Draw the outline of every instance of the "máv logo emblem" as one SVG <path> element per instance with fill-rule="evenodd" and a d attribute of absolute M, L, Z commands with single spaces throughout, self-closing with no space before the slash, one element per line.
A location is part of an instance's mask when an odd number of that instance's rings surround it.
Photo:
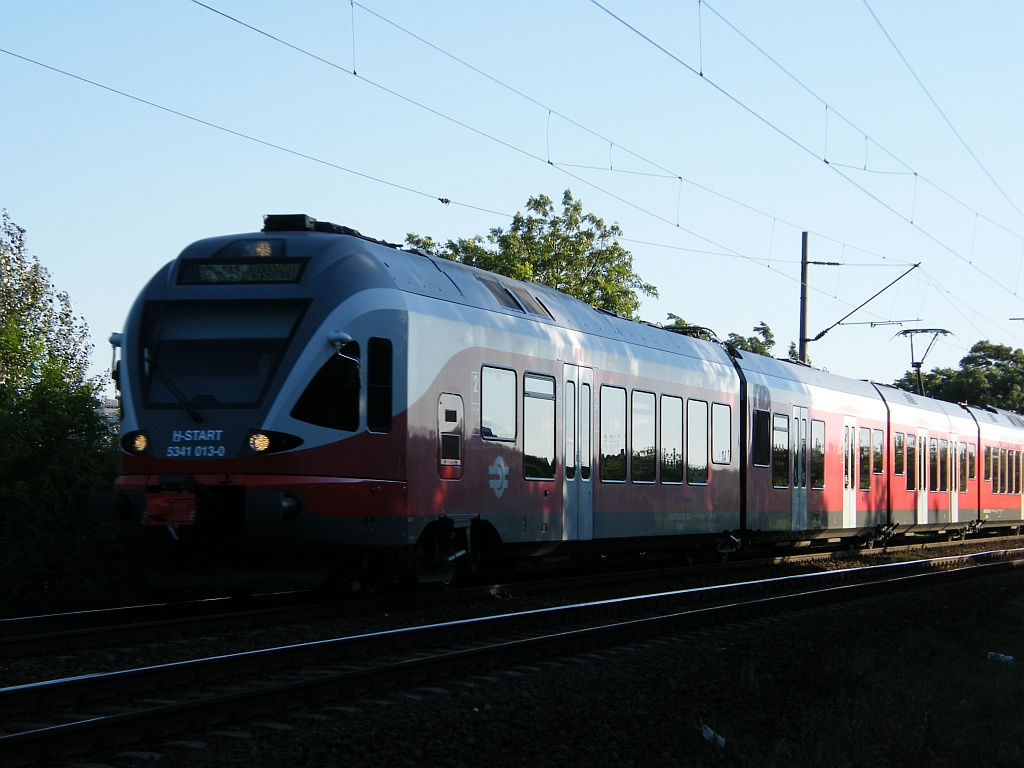
<path fill-rule="evenodd" d="M 489 484 L 490 488 L 494 491 L 497 498 L 501 498 L 508 485 L 508 475 L 509 469 L 500 456 L 499 456 L 489 468 L 489 473 L 491 477 Z"/>

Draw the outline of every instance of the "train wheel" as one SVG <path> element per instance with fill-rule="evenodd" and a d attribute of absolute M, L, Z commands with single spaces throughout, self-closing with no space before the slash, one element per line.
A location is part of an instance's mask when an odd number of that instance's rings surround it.
<path fill-rule="evenodd" d="M 455 578 L 457 570 L 457 561 L 464 548 L 460 547 L 454 529 L 435 526 L 426 530 L 415 547 L 413 562 L 413 571 L 416 581 L 422 584 L 438 584 L 444 586 L 450 586 Z"/>

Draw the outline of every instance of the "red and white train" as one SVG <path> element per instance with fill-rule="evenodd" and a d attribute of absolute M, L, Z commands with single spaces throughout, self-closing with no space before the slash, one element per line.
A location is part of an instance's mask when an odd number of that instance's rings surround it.
<path fill-rule="evenodd" d="M 460 564 L 483 559 L 741 546 L 834 539 L 869 542 L 918 531 L 961 537 L 982 527 L 1021 527 L 1023 419 L 1014 413 L 956 405 L 762 356 L 729 353 L 720 345 L 605 313 L 547 287 L 517 281 L 370 239 L 350 229 L 298 215 L 267 216 L 262 232 L 206 239 L 190 245 L 149 282 L 131 309 L 124 332 L 111 337 L 122 410 L 120 472 L 113 493 L 96 495 L 93 514 L 119 523 L 128 549 L 150 583 L 243 587 L 312 585 L 335 577 L 362 581 L 411 570 L 422 580 L 448 580 Z"/>

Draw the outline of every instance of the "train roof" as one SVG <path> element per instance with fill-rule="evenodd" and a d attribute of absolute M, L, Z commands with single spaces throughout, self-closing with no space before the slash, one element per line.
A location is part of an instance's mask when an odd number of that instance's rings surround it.
<path fill-rule="evenodd" d="M 376 282 L 386 273 L 394 287 L 404 292 L 499 313 L 513 317 L 605 338 L 639 348 L 646 348 L 729 365 L 727 353 L 721 346 L 597 309 L 580 300 L 542 284 L 522 281 L 362 235 L 357 230 L 299 215 L 267 215 L 262 232 L 220 236 L 197 241 L 184 249 L 178 260 L 213 259 L 242 243 L 280 238 L 287 241 L 287 256 L 310 260 L 309 266 L 302 280 L 313 283 L 341 261 L 358 254 L 370 257 L 375 264 Z"/>
<path fill-rule="evenodd" d="M 895 407 L 908 407 L 920 410 L 928 410 L 942 413 L 951 417 L 970 417 L 962 404 L 943 401 L 916 394 L 892 385 L 884 384 L 875 384 L 879 392 L 889 405 Z"/>
<path fill-rule="evenodd" d="M 1008 410 L 992 407 L 969 406 L 965 407 L 974 414 L 979 423 L 988 423 L 1015 429 L 1024 429 L 1024 416 Z"/>
<path fill-rule="evenodd" d="M 747 352 L 740 352 L 737 362 L 749 381 L 766 380 L 774 380 L 778 382 L 787 382 L 790 388 L 808 388 L 815 387 L 878 399 L 878 394 L 870 382 L 837 375 L 793 361 L 769 357 Z"/>

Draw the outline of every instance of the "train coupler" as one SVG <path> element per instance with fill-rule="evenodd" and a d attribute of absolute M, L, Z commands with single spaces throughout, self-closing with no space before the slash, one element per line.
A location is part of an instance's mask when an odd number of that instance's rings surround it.
<path fill-rule="evenodd" d="M 150 494 L 146 496 L 142 522 L 146 525 L 162 525 L 173 526 L 194 524 L 197 510 L 196 498 L 194 494 L 170 491 Z"/>

